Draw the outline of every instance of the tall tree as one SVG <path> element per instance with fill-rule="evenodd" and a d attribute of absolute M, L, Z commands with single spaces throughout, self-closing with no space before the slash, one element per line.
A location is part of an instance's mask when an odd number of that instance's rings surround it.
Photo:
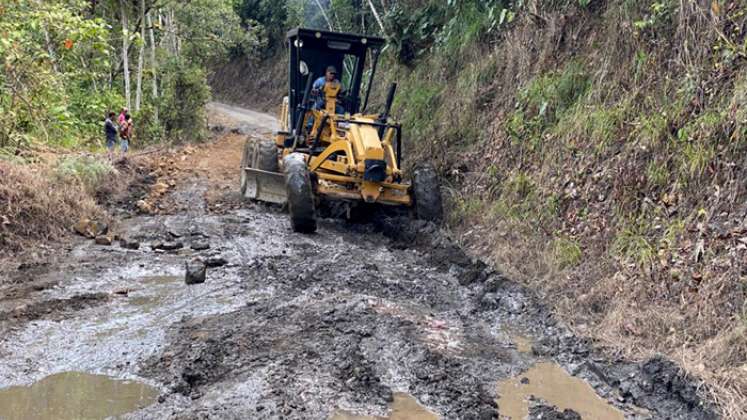
<path fill-rule="evenodd" d="M 136 80 L 136 90 L 135 111 L 139 112 L 141 108 L 143 75 L 145 44 L 145 0 L 140 0 L 140 34 L 139 43 L 138 66 Z"/>
<path fill-rule="evenodd" d="M 127 7 L 126 0 L 120 0 L 121 12 L 122 40 L 122 57 L 124 77 L 124 84 L 126 103 L 127 108 L 131 108 L 131 93 L 130 82 L 129 59 L 129 35 Z"/>
<path fill-rule="evenodd" d="M 152 96 L 154 101 L 157 101 L 158 95 L 158 67 L 156 55 L 156 47 L 153 24 L 151 15 L 151 11 L 149 11 L 146 16 L 146 20 L 148 28 L 150 47 L 150 54 L 152 74 L 151 73 L 152 89 Z M 154 107 L 154 121 L 157 126 L 159 122 L 158 111 L 158 105 Z"/>

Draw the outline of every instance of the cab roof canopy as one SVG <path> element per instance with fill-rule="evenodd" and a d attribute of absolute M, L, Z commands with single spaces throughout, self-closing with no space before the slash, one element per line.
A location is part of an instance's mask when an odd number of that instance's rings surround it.
<path fill-rule="evenodd" d="M 386 43 L 383 38 L 372 36 L 347 33 L 333 32 L 315 29 L 299 28 L 290 29 L 287 35 L 287 39 L 292 43 L 298 39 L 303 40 L 304 47 L 322 49 L 340 47 L 345 47 L 338 43 L 350 43 L 350 53 L 364 53 L 367 48 L 380 48 Z"/>
<path fill-rule="evenodd" d="M 345 112 L 355 113 L 359 111 L 360 101 L 360 87 L 365 66 L 366 54 L 368 50 L 374 51 L 374 60 L 378 59 L 378 54 L 386 42 L 383 38 L 371 36 L 327 31 L 303 28 L 294 28 L 289 31 L 286 38 L 289 49 L 289 98 L 291 110 L 295 110 L 302 100 L 308 77 L 318 78 L 324 75 L 328 66 L 334 66 L 339 72 L 338 77 L 343 83 L 346 93 Z M 295 112 L 291 112 L 291 126 L 295 126 Z"/>

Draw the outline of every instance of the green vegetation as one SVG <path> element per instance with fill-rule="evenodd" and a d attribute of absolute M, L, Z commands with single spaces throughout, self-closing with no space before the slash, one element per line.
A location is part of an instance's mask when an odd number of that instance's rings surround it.
<path fill-rule="evenodd" d="M 229 0 L 203 0 L 184 2 L 169 0 L 109 1 L 57 0 L 50 1 L 14 0 L 0 6 L 0 148 L 24 148 L 34 143 L 47 144 L 69 148 L 93 148 L 102 146 L 102 123 L 106 112 L 128 106 L 136 122 L 136 143 L 159 140 L 163 137 L 176 140 L 200 138 L 204 124 L 203 106 L 210 97 L 204 74 L 209 67 L 225 61 L 232 55 L 251 53 L 261 44 L 254 27 L 244 26 Z"/>
<path fill-rule="evenodd" d="M 81 183 L 88 191 L 93 193 L 101 185 L 116 176 L 116 171 L 111 164 L 107 161 L 88 156 L 66 157 L 58 163 L 55 169 L 55 174 L 63 181 L 76 181 Z"/>
<path fill-rule="evenodd" d="M 583 252 L 578 243 L 574 240 L 569 238 L 561 237 L 554 239 L 550 246 L 550 252 L 554 259 L 556 266 L 561 270 L 578 265 L 583 256 Z"/>

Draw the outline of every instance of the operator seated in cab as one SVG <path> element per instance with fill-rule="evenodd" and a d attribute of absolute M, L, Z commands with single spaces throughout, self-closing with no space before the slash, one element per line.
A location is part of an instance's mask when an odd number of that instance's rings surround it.
<path fill-rule="evenodd" d="M 328 99 L 335 99 L 334 113 L 339 114 L 344 113 L 344 109 L 337 101 L 338 96 L 342 90 L 342 84 L 337 78 L 337 69 L 333 66 L 327 67 L 325 76 L 319 78 L 312 84 L 312 96 L 314 99 L 314 104 L 313 109 L 318 110 L 325 110 L 331 113 L 332 110 L 327 109 Z"/>

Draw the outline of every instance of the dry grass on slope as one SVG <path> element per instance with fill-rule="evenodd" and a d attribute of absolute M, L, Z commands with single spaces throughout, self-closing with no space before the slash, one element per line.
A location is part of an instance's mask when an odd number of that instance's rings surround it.
<path fill-rule="evenodd" d="M 46 167 L 22 165 L 0 161 L 0 256 L 6 256 L 23 250 L 36 241 L 47 241 L 59 238 L 81 218 L 103 219 L 105 214 L 98 206 L 85 184 L 76 178 L 58 176 Z"/>
<path fill-rule="evenodd" d="M 520 16 L 501 42 L 477 62 L 492 73 L 492 107 L 476 113 L 489 118 L 472 125 L 489 128 L 469 144 L 463 136 L 426 132 L 421 138 L 438 137 L 422 144 L 423 154 L 442 144 L 449 148 L 436 155 L 453 188 L 450 195 L 450 224 L 474 254 L 488 257 L 508 275 L 541 292 L 558 314 L 580 334 L 594 338 L 600 347 L 638 360 L 661 352 L 704 380 L 703 390 L 718 404 L 724 419 L 747 419 L 747 196 L 747 63 L 729 54 L 742 54 L 746 33 L 744 5 L 734 5 L 717 15 L 693 2 L 669 2 L 666 14 L 651 16 L 649 2 L 598 1 L 595 11 L 538 7 L 536 16 Z M 459 80 L 435 81 L 419 77 L 442 89 L 428 95 L 430 85 L 419 86 L 424 111 L 412 118 L 424 128 L 434 124 L 423 118 L 434 114 L 443 120 L 462 99 Z M 436 111 L 428 110 L 433 98 L 446 104 Z M 493 71 L 489 60 L 499 63 Z"/>

